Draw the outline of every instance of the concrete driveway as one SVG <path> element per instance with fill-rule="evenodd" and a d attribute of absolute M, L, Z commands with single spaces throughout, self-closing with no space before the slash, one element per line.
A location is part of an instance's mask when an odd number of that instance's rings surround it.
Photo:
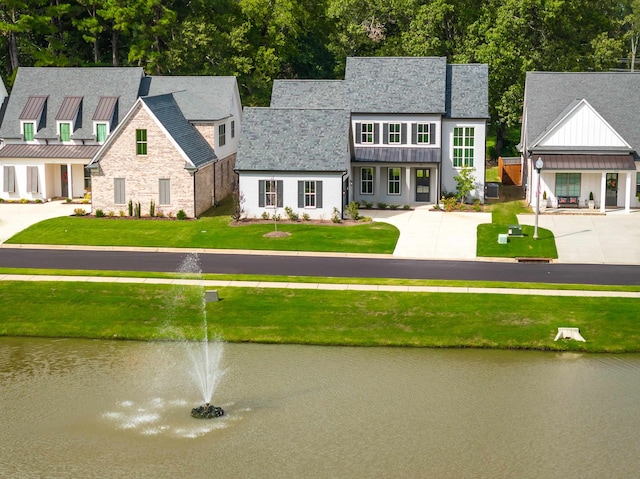
<path fill-rule="evenodd" d="M 640 264 L 640 210 L 634 210 L 629 214 L 619 211 L 607 212 L 605 216 L 595 215 L 544 214 L 539 216 L 539 226 L 550 230 L 554 233 L 559 257 L 557 261 L 565 263 L 606 264 Z M 361 214 L 370 216 L 376 221 L 383 221 L 394 225 L 401 231 L 394 255 L 400 257 L 431 259 L 452 259 L 471 260 L 476 259 L 476 229 L 479 224 L 491 222 L 491 215 L 487 213 L 469 213 L 432 211 L 430 206 L 423 206 L 410 211 L 400 210 L 362 210 Z M 518 215 L 519 224 L 534 225 L 535 215 Z"/>
<path fill-rule="evenodd" d="M 52 201 L 40 204 L 36 204 L 0 203 L 0 243 L 4 243 L 8 239 L 17 233 L 38 222 L 55 217 L 72 215 L 74 210 L 80 207 L 89 213 L 91 210 L 91 204 L 68 204 L 63 201 Z"/>

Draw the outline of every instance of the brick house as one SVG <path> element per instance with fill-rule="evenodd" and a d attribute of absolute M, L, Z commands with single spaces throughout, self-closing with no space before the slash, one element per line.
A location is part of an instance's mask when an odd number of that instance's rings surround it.
<path fill-rule="evenodd" d="M 149 214 L 153 203 L 156 212 L 176 215 L 181 209 L 190 217 L 197 217 L 233 191 L 236 178 L 234 170 L 238 141 L 241 129 L 241 105 L 235 77 L 148 77 L 143 79 L 142 94 L 119 125 L 92 160 L 88 167 L 91 172 L 93 212 L 100 208 L 105 213 L 127 211 L 129 202 L 141 204 L 141 215 Z"/>

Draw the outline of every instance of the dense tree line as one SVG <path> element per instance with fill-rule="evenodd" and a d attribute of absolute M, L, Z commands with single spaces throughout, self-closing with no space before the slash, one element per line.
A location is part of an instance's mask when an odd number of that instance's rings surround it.
<path fill-rule="evenodd" d="M 9 88 L 19 66 L 72 66 L 99 65 L 142 66 L 147 73 L 170 75 L 237 75 L 244 105 L 268 105 L 273 78 L 341 78 L 346 56 L 446 56 L 451 62 L 481 62 L 490 64 L 490 115 L 498 133 L 498 149 L 505 129 L 517 123 L 521 112 L 525 73 L 531 70 L 568 71 L 594 71 L 621 68 L 633 69 L 640 35 L 640 0 L 187 0 L 1 0 L 0 5 L 0 73 Z"/>

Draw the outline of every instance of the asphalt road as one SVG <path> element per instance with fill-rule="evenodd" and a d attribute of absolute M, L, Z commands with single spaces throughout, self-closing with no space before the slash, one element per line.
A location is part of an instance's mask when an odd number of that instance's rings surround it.
<path fill-rule="evenodd" d="M 207 254 L 199 254 L 202 273 L 343 277 L 461 280 L 483 280 L 492 281 L 595 284 L 610 285 L 640 285 L 640 266 L 592 264 L 535 264 L 473 261 L 419 260 L 410 259 L 334 257 L 224 254 Z M 52 250 L 0 248 L 0 267 L 91 270 L 175 272 L 188 253 L 129 252 L 121 251 Z"/>

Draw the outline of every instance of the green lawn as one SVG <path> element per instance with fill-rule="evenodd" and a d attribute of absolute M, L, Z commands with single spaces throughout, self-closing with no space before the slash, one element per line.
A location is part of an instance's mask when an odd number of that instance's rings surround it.
<path fill-rule="evenodd" d="M 218 288 L 221 301 L 207 304 L 206 311 L 211 334 L 218 334 L 226 341 L 334 345 L 507 348 L 604 352 L 640 352 L 640 320 L 636 313 L 638 300 L 622 298 L 522 296 L 482 294 L 448 294 L 303 290 L 246 288 Z M 23 336 L 138 339 L 143 340 L 200 339 L 202 335 L 202 289 L 198 287 L 80 283 L 0 282 L 0 335 Z M 553 341 L 558 326 L 579 327 L 587 342 Z"/>
<path fill-rule="evenodd" d="M 492 212 L 492 223 L 479 225 L 477 232 L 477 246 L 476 253 L 478 257 L 503 257 L 507 258 L 524 257 L 557 258 L 558 257 L 554 234 L 545 228 L 538 228 L 538 239 L 534 239 L 534 226 L 522 225 L 522 236 L 509 236 L 507 244 L 498 244 L 498 234 L 507 234 L 509 225 L 518 225 L 517 214 L 529 214 L 530 210 L 519 200 L 496 203 L 488 206 L 487 209 Z"/>
<path fill-rule="evenodd" d="M 342 226 L 331 223 L 320 225 L 302 222 L 295 223 L 281 222 L 277 225 L 278 231 L 288 232 L 291 236 L 271 238 L 263 235 L 274 230 L 274 223 L 252 224 L 248 222 L 240 226 L 230 226 L 230 216 L 213 216 L 187 221 L 116 219 L 85 217 L 63 217 L 47 220 L 36 224 L 10 238 L 6 243 L 19 244 L 49 244 L 72 245 L 161 247 L 301 251 L 371 253 L 392 253 L 399 235 L 397 228 L 386 223 L 366 222 L 353 226 Z"/>

